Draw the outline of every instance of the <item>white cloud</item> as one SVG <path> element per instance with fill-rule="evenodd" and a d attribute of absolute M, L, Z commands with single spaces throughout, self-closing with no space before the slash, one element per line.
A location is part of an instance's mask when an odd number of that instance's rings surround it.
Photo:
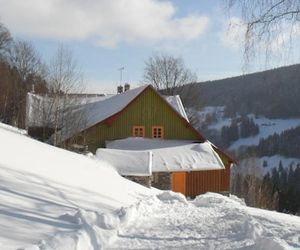
<path fill-rule="evenodd" d="M 101 46 L 110 47 L 116 46 L 121 42 L 131 43 L 138 42 L 144 42 L 155 43 L 163 41 L 182 40 L 191 40 L 200 37 L 204 32 L 208 24 L 208 17 L 200 15 L 190 15 L 178 18 L 175 16 L 176 12 L 175 6 L 170 1 L 148 0 L 59 0 L 0 0 L 0 13 L 1 21 L 5 23 L 14 33 L 38 37 L 58 39 L 90 40 Z"/>
<path fill-rule="evenodd" d="M 242 45 L 243 46 L 245 40 L 246 25 L 240 18 L 236 17 L 232 17 L 226 22 L 225 23 L 223 30 L 220 35 L 221 43 L 226 47 L 232 48 L 235 49 L 240 49 Z"/>

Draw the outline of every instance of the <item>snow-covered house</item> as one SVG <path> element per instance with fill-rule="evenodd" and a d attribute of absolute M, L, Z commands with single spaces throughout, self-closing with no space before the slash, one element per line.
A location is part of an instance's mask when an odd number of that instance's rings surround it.
<path fill-rule="evenodd" d="M 76 132 L 61 125 L 60 130 L 60 138 L 66 146 L 86 144 L 89 150 L 94 153 L 100 148 L 109 148 L 98 151 L 97 156 L 106 157 L 108 161 L 115 161 L 114 164 L 119 170 L 122 175 L 152 176 L 152 186 L 164 189 L 171 189 L 192 197 L 208 191 L 229 192 L 230 167 L 233 162 L 231 158 L 206 140 L 189 122 L 179 96 L 169 97 L 161 96 L 150 84 L 112 96 L 103 97 L 72 106 L 73 115 L 80 114 L 83 118 L 76 125 Z M 36 112 L 29 104 L 28 120 L 39 120 L 32 118 Z"/>

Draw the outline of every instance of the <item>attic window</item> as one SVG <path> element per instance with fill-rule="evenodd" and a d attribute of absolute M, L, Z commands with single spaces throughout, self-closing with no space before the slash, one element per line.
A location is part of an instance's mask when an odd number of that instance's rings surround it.
<path fill-rule="evenodd" d="M 133 126 L 133 137 L 145 137 L 145 127 L 143 126 Z"/>
<path fill-rule="evenodd" d="M 152 138 L 164 138 L 164 130 L 163 126 L 153 126 L 152 129 Z"/>

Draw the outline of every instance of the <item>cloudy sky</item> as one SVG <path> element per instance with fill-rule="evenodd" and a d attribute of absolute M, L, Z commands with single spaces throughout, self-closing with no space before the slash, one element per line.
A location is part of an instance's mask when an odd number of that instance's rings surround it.
<path fill-rule="evenodd" d="M 242 38 L 241 33 L 244 28 L 237 13 L 231 13 L 230 18 L 224 10 L 224 1 L 219 0 L 91 0 L 0 0 L 0 21 L 8 27 L 14 37 L 31 41 L 46 61 L 52 56 L 59 45 L 64 44 L 70 48 L 81 67 L 88 85 L 88 92 L 112 92 L 119 81 L 119 68 L 124 66 L 123 79 L 135 86 L 142 82 L 144 65 L 147 58 L 155 53 L 165 53 L 177 56 L 182 56 L 187 67 L 197 74 L 200 81 L 217 79 L 242 74 Z"/>

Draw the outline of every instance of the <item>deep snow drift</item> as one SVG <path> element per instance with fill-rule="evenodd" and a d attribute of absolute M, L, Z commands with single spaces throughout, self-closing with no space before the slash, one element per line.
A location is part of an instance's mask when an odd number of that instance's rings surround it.
<path fill-rule="evenodd" d="M 122 206 L 127 206 L 139 200 L 144 196 L 150 194 L 151 190 L 122 178 L 113 168 L 102 162 L 91 159 L 85 156 L 73 153 L 38 142 L 18 133 L 18 131 L 10 127 L 0 124 L 0 221 L 0 249 L 15 249 L 19 247 L 29 246 L 55 234 L 74 234 L 74 243 L 80 234 L 85 235 L 82 239 L 88 242 L 89 238 L 85 234 L 86 230 L 82 230 L 78 219 L 72 217 L 76 212 L 78 216 L 95 210 L 99 216 L 104 212 L 111 212 Z M 59 249 L 68 249 L 63 242 L 64 247 Z M 89 249 L 87 246 L 80 249 Z"/>
<path fill-rule="evenodd" d="M 300 249 L 300 218 L 298 217 L 248 207 L 244 205 L 242 201 L 233 196 L 229 198 L 215 193 L 209 193 L 199 196 L 193 201 L 188 202 L 184 196 L 170 192 L 165 192 L 147 200 L 144 200 L 129 210 L 131 217 L 126 225 L 120 228 L 116 241 L 109 249 L 203 249 L 245 249 L 267 250 Z"/>
<path fill-rule="evenodd" d="M 167 191 L 163 192 L 148 189 L 120 177 L 114 169 L 100 161 L 59 149 L 33 140 L 9 128 L 0 124 L 0 182 L 0 249 L 53 250 L 62 250 L 127 249 L 270 249 L 274 250 L 283 249 L 300 249 L 300 218 L 294 216 L 247 207 L 238 199 L 234 197 L 226 197 L 211 193 L 199 196 L 194 201 L 187 201 L 184 196 Z"/>

